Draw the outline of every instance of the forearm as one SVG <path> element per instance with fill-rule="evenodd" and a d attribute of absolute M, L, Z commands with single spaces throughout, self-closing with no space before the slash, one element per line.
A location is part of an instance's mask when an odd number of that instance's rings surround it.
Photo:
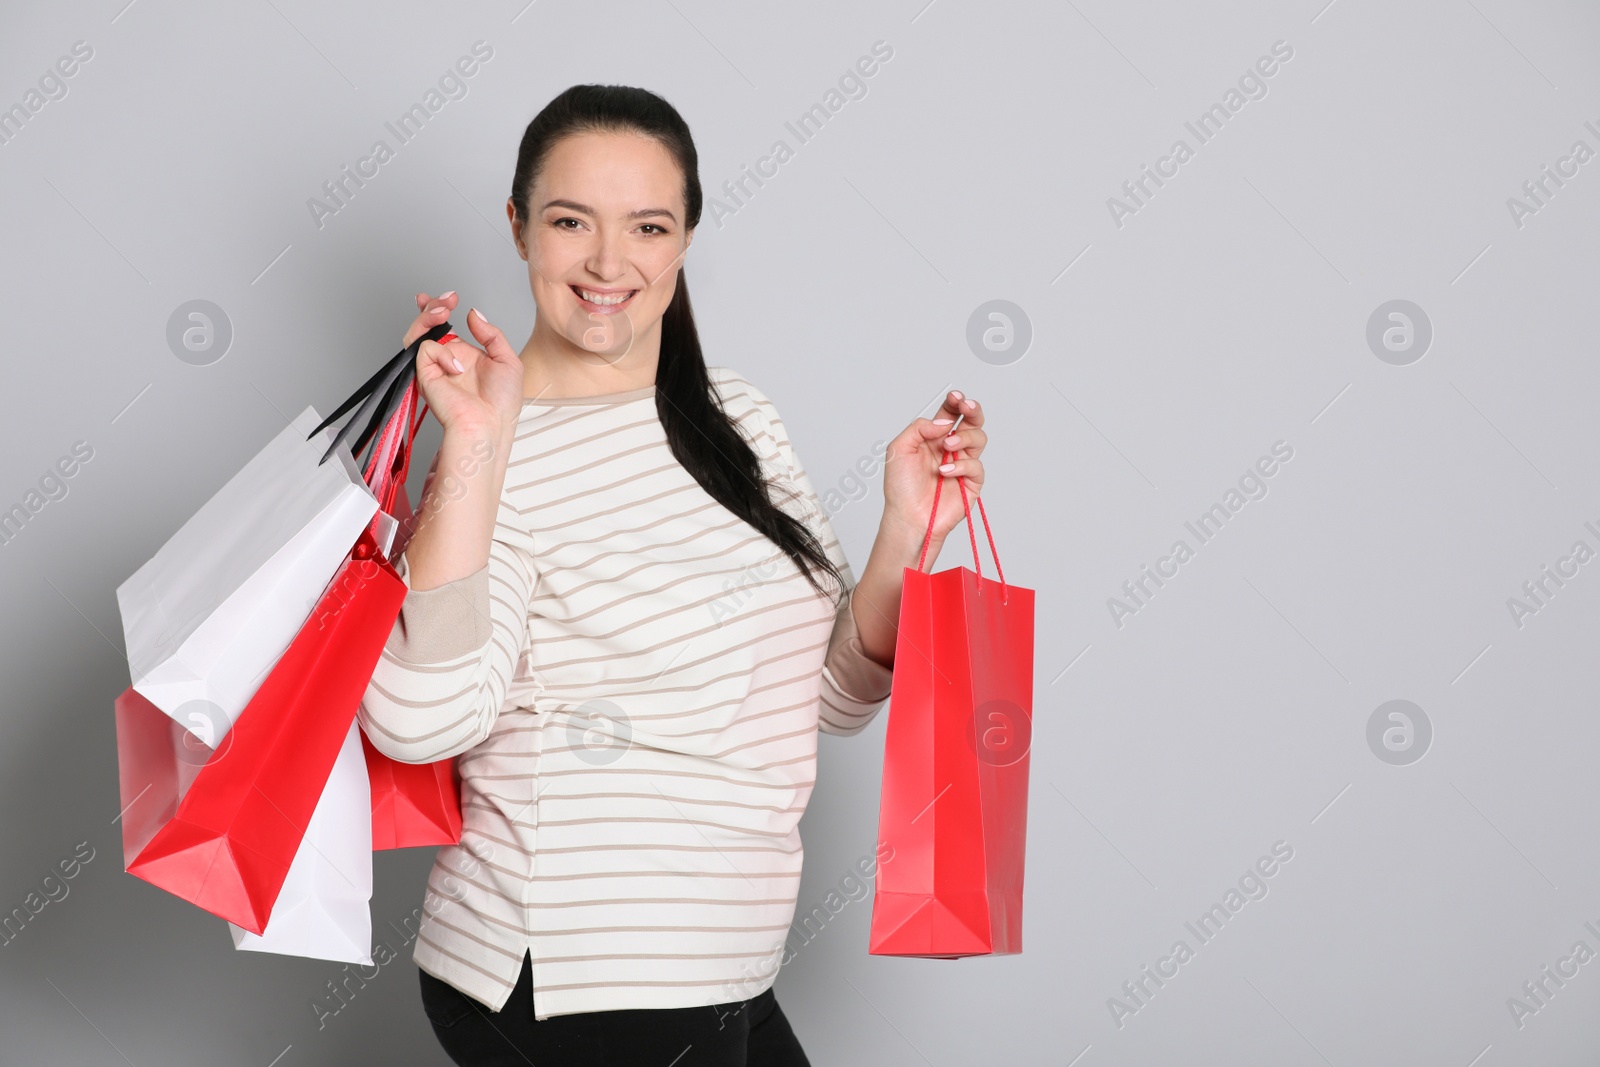
<path fill-rule="evenodd" d="M 875 661 L 885 666 L 893 667 L 897 637 L 904 568 L 916 567 L 927 527 L 915 528 L 886 514 L 882 521 L 870 555 L 852 594 L 852 609 L 862 650 Z M 937 536 L 929 543 L 924 568 L 937 558 L 943 538 Z"/>
<path fill-rule="evenodd" d="M 470 575 L 487 566 L 515 426 L 497 430 L 445 430 L 436 472 L 416 517 L 416 526 L 405 551 L 410 589 L 428 591 Z"/>

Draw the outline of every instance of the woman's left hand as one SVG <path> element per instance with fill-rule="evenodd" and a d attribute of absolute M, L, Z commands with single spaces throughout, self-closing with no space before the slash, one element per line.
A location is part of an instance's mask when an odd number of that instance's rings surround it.
<path fill-rule="evenodd" d="M 889 443 L 886 453 L 884 523 L 913 530 L 918 546 L 926 533 L 936 487 L 944 480 L 932 529 L 932 547 L 936 548 L 965 515 L 961 491 L 954 478 L 963 480 L 969 498 L 980 494 L 984 478 L 983 466 L 979 457 L 987 441 L 982 407 L 959 391 L 952 390 L 933 419 L 918 418 Z M 946 436 L 958 414 L 965 416 L 952 438 Z M 951 470 L 941 471 L 946 449 L 951 452 Z"/>

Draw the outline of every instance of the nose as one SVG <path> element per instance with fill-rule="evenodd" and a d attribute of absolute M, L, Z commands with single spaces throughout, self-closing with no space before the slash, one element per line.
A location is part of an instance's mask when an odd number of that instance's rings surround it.
<path fill-rule="evenodd" d="M 594 239 L 585 266 L 596 277 L 608 283 L 620 278 L 626 269 L 626 262 L 623 250 L 623 234 L 612 227 L 601 227 Z"/>

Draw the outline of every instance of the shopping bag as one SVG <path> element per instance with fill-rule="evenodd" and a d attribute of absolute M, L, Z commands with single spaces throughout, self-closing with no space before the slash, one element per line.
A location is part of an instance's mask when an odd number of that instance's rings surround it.
<path fill-rule="evenodd" d="M 460 842 L 463 826 L 459 795 L 460 780 L 455 757 L 425 764 L 408 764 L 397 761 L 378 751 L 362 731 L 361 737 L 370 785 L 372 850 L 456 844 Z"/>
<path fill-rule="evenodd" d="M 405 597 L 407 586 L 378 548 L 376 516 L 359 536 L 289 645 L 180 798 L 171 804 L 148 804 L 123 826 L 126 870 L 257 935 L 262 934 Z M 366 474 L 376 502 L 392 505 L 394 480 L 404 481 L 420 414 L 413 423 L 418 391 L 413 376 L 402 393 L 396 414 L 383 427 Z M 123 782 L 125 792 L 138 788 L 138 782 Z"/>
<path fill-rule="evenodd" d="M 878 868 L 869 936 L 869 954 L 949 958 L 1020 953 L 1033 671 L 1034 590 L 983 576 L 964 482 L 960 485 L 976 571 L 962 566 L 927 575 L 922 569 L 937 512 L 941 478 L 917 568 L 906 567 L 887 723 L 879 818 L 879 844 L 892 847 L 892 858 Z M 981 497 L 977 502 L 998 572 L 1000 566 Z"/>
<path fill-rule="evenodd" d="M 463 825 L 459 797 L 460 779 L 455 756 L 428 764 L 402 763 L 380 752 L 371 742 L 363 729 L 361 737 L 371 789 L 372 848 L 378 850 L 459 844 Z M 403 551 L 416 522 L 403 484 L 396 486 L 394 505 L 383 510 L 394 518 L 398 532 L 385 556 L 393 561 Z"/>
<path fill-rule="evenodd" d="M 372 843 L 369 787 L 358 724 L 352 721 L 263 932 L 256 935 L 235 924 L 228 923 L 235 949 L 371 965 L 372 928 L 370 904 L 373 888 Z"/>
<path fill-rule="evenodd" d="M 153 556 L 118 587 L 117 595 L 134 688 L 171 716 L 183 705 L 202 700 L 210 707 L 203 719 L 193 711 L 181 722 L 208 745 L 216 746 L 304 622 L 310 607 L 378 509 L 378 502 L 349 454 L 340 449 L 337 462 L 320 463 L 330 437 L 307 438 L 320 418 L 310 405 L 198 510 Z"/>

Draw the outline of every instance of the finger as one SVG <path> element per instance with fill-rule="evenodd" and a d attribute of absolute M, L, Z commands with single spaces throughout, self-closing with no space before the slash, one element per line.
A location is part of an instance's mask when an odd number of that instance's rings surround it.
<path fill-rule="evenodd" d="M 953 420 L 957 415 L 965 415 L 962 426 L 982 424 L 982 407 L 959 390 L 952 390 L 946 394 L 943 403 L 935 418 L 949 418 Z"/>
<path fill-rule="evenodd" d="M 983 467 L 980 460 L 965 458 L 951 460 L 939 466 L 939 473 L 946 478 L 952 478 L 963 477 L 969 480 L 969 491 L 974 484 L 981 485 L 983 473 Z"/>
<path fill-rule="evenodd" d="M 405 333 L 402 343 L 408 346 L 419 336 L 436 326 L 446 321 L 459 300 L 458 294 L 453 290 L 430 300 L 425 293 L 415 294 L 419 307 L 419 313 Z"/>
<path fill-rule="evenodd" d="M 942 448 L 954 451 L 959 450 L 963 451 L 965 456 L 974 458 L 980 455 L 987 442 L 987 435 L 985 430 L 964 421 L 954 434 L 947 435 L 939 442 Z"/>
<path fill-rule="evenodd" d="M 428 380 L 440 375 L 455 376 L 463 373 L 472 365 L 471 361 L 476 350 L 469 345 L 462 345 L 467 351 L 464 355 L 452 349 L 456 343 L 447 346 L 431 340 L 422 342 L 418 349 L 417 362 L 417 372 L 420 377 L 432 370 Z"/>
<path fill-rule="evenodd" d="M 469 310 L 467 320 L 469 329 L 474 337 L 483 345 L 486 355 L 497 362 L 519 362 L 518 356 L 506 340 L 502 332 L 485 318 L 481 312 L 474 308 Z"/>

